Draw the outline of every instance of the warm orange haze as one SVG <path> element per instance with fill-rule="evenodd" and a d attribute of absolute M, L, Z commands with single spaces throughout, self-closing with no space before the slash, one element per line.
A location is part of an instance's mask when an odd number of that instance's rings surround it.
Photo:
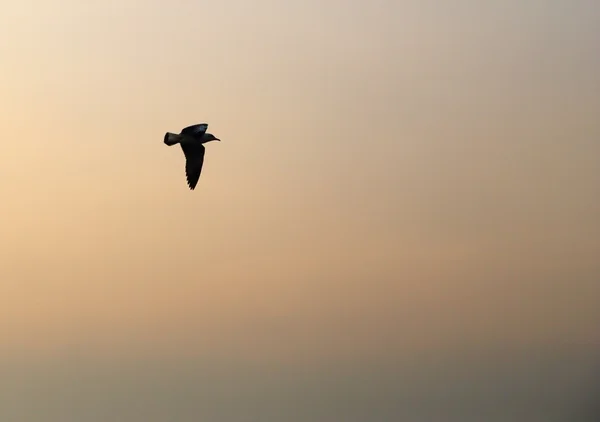
<path fill-rule="evenodd" d="M 73 1 L 6 2 L 0 15 L 0 205 L 0 421 L 14 422 L 213 422 L 572 421 L 589 420 L 600 385 L 600 49 L 600 6 L 585 0 L 454 2 L 403 0 L 350 3 L 337 1 Z M 209 145 L 199 182 L 192 193 L 186 184 L 183 153 L 163 143 L 164 133 L 205 121 L 223 142 Z"/>

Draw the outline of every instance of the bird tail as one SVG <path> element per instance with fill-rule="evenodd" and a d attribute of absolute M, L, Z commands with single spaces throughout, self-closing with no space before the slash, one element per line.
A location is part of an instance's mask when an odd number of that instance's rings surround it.
<path fill-rule="evenodd" d="M 178 134 L 167 132 L 164 137 L 164 143 L 169 146 L 175 145 L 176 144 L 180 142 L 181 136 Z"/>

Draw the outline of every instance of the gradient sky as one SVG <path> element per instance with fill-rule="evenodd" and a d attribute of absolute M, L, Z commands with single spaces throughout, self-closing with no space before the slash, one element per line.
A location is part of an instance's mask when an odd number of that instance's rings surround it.
<path fill-rule="evenodd" d="M 526 369 L 536 356 L 560 355 L 549 374 L 563 371 L 569 356 L 599 352 L 600 286 L 600 7 L 593 1 L 454 1 L 378 0 L 356 3 L 337 1 L 89 1 L 6 1 L 0 14 L 0 207 L 0 367 L 12 368 L 0 387 L 20 398 L 2 409 L 20 422 L 107 420 L 99 409 L 115 409 L 124 397 L 145 397 L 164 410 L 176 405 L 204 382 L 190 376 L 191 368 L 213 368 L 210 386 L 228 378 L 237 386 L 207 393 L 208 413 L 217 420 L 279 420 L 296 408 L 296 421 L 377 420 L 373 413 L 350 411 L 344 418 L 332 411 L 340 401 L 388 409 L 386 421 L 398 411 L 399 387 L 404 367 L 427 375 L 438 364 L 450 368 L 477 358 L 492 368 L 498 356 L 519 358 Z M 195 192 L 187 190 L 181 148 L 164 146 L 163 133 L 204 121 L 222 142 L 208 144 L 202 177 Z M 57 414 L 50 398 L 39 415 L 34 404 L 47 397 L 37 382 L 43 378 L 69 392 L 86 379 L 81 373 L 115 373 L 103 390 L 83 390 L 80 408 Z M 382 394 L 343 389 L 360 381 L 324 375 L 319 368 L 364 376 L 381 387 Z M 172 368 L 177 387 L 170 397 L 152 369 L 141 370 L 147 378 L 130 375 L 144 361 L 152 368 Z M 280 384 L 289 386 L 290 397 L 309 395 L 292 407 L 270 408 Z M 209 398 L 212 393 L 255 410 L 235 416 Z M 149 421 L 149 415 L 128 413 L 123 422 Z M 266 380 L 256 367 L 282 371 Z M 305 383 L 291 374 L 320 373 Z M 123 372 L 136 382 L 120 390 Z M 135 396 L 143 384 L 158 387 Z M 200 416 L 190 407 L 185 422 Z"/>

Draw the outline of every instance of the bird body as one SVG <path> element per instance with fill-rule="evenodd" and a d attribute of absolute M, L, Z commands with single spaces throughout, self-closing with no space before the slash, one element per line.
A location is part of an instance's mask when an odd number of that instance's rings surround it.
<path fill-rule="evenodd" d="M 214 140 L 221 141 L 213 135 L 206 132 L 209 124 L 203 123 L 184 128 L 179 134 L 167 132 L 164 137 L 164 143 L 169 146 L 180 144 L 184 153 L 186 160 L 186 167 L 185 167 L 187 182 L 190 190 L 194 190 L 198 182 L 204 161 L 205 148 L 203 144 Z"/>

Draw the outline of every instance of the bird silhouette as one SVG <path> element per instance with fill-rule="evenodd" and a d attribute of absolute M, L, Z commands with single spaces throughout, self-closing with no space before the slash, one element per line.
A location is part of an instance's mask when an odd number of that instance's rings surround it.
<path fill-rule="evenodd" d="M 185 169 L 187 181 L 190 190 L 194 190 L 198 182 L 201 173 L 204 160 L 205 148 L 203 144 L 214 140 L 221 141 L 213 135 L 214 134 L 206 133 L 209 124 L 203 123 L 186 127 L 178 134 L 167 132 L 164 137 L 164 143 L 169 146 L 179 143 L 181 146 L 186 159 L 186 164 Z"/>

